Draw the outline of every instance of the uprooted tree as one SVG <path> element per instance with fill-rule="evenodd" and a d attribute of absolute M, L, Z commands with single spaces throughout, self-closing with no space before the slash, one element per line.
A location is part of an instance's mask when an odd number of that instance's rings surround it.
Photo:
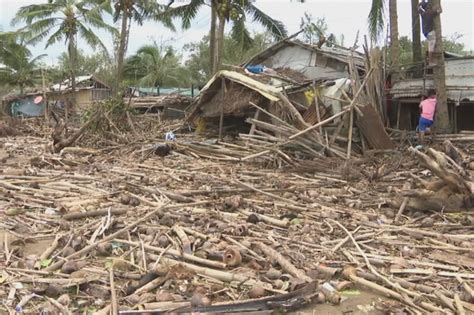
<path fill-rule="evenodd" d="M 462 209 L 472 209 L 474 204 L 474 182 L 471 177 L 470 172 L 474 166 L 469 155 L 453 145 L 450 141 L 445 141 L 444 146 L 444 153 L 431 148 L 425 153 L 413 148 L 408 149 L 412 152 L 420 159 L 421 163 L 435 175 L 437 179 L 432 181 L 428 181 L 419 179 L 420 185 L 417 189 L 404 191 L 404 195 L 409 198 L 407 205 L 407 209 L 420 210 L 459 211 Z"/>

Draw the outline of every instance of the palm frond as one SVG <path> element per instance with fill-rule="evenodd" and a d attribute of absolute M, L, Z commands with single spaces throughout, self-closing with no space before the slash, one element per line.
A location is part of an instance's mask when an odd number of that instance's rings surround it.
<path fill-rule="evenodd" d="M 88 10 L 90 11 L 85 12 L 83 16 L 85 22 L 86 22 L 92 26 L 99 29 L 103 29 L 114 35 L 117 35 L 118 33 L 117 29 L 115 27 L 108 24 L 104 21 L 101 13 L 97 11 L 92 10 Z"/>
<path fill-rule="evenodd" d="M 245 25 L 245 21 L 244 17 L 241 18 L 233 21 L 233 23 L 231 31 L 231 38 L 242 46 L 243 49 L 247 49 L 251 47 L 253 40 L 248 30 Z"/>
<path fill-rule="evenodd" d="M 137 55 L 142 55 L 149 56 L 152 60 L 153 64 L 157 64 L 160 60 L 161 54 L 161 49 L 155 45 L 144 45 L 137 50 Z"/>
<path fill-rule="evenodd" d="M 11 23 L 12 25 L 16 25 L 21 22 L 24 22 L 28 24 L 32 23 L 35 20 L 40 20 L 44 18 L 49 17 L 60 10 L 60 7 L 54 3 L 49 3 L 47 4 L 41 4 L 25 6 L 20 8 L 17 12 Z"/>
<path fill-rule="evenodd" d="M 252 16 L 254 22 L 258 22 L 260 24 L 268 31 L 277 39 L 282 39 L 287 37 L 287 31 L 283 23 L 279 21 L 272 18 L 256 7 L 256 6 L 249 2 L 247 2 L 244 7 L 245 11 Z"/>
<path fill-rule="evenodd" d="M 205 4 L 205 0 L 191 0 L 188 4 L 175 7 L 169 8 L 155 15 L 155 19 L 159 21 L 163 20 L 165 21 L 169 21 L 174 18 L 180 18 L 182 22 L 182 29 L 189 29 L 191 25 L 191 21 L 196 17 L 199 10 Z"/>
<path fill-rule="evenodd" d="M 133 6 L 131 9 L 131 17 L 137 24 L 142 25 L 143 25 L 145 18 L 146 13 L 144 11 L 142 7 L 137 6 Z"/>
<path fill-rule="evenodd" d="M 107 52 L 107 48 L 93 30 L 80 23 L 79 22 L 77 26 L 79 35 L 85 40 L 88 45 L 94 48 L 99 48 L 105 52 L 106 54 Z"/>
<path fill-rule="evenodd" d="M 385 12 L 385 0 L 372 0 L 371 8 L 368 17 L 368 26 L 369 34 L 371 38 L 374 42 L 377 42 L 384 28 Z"/>
<path fill-rule="evenodd" d="M 111 1 L 107 0 L 84 0 L 76 4 L 77 7 L 82 9 L 83 10 L 96 11 L 100 13 L 106 12 L 107 13 L 112 14 L 113 10 L 111 5 Z"/>
<path fill-rule="evenodd" d="M 48 55 L 46 54 L 42 54 L 40 55 L 39 55 L 29 60 L 28 64 L 32 67 L 35 67 L 37 62 L 41 60 L 42 59 Z"/>
<path fill-rule="evenodd" d="M 61 20 L 55 17 L 54 18 L 50 18 L 42 20 L 37 21 L 26 26 L 17 31 L 22 34 L 22 36 L 28 44 L 32 44 L 33 45 L 41 41 L 48 36 L 54 28 L 59 25 Z"/>
<path fill-rule="evenodd" d="M 46 42 L 45 48 L 46 48 L 58 42 L 64 38 L 67 38 L 65 33 L 64 32 L 64 23 L 62 23 L 62 25 L 50 36 Z"/>

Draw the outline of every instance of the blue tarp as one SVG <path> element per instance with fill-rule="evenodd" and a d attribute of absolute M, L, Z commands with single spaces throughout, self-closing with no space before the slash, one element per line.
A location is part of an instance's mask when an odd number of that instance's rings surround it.
<path fill-rule="evenodd" d="M 10 112 L 13 117 L 22 116 L 31 117 L 35 117 L 44 115 L 45 105 L 43 100 L 38 104 L 34 104 L 34 100 L 37 95 L 33 95 L 35 96 L 30 96 L 23 98 L 10 101 Z"/>

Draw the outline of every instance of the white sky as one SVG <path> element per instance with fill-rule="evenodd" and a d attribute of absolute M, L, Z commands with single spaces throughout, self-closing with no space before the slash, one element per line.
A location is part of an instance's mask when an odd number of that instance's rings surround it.
<path fill-rule="evenodd" d="M 361 31 L 359 44 L 367 32 L 367 16 L 370 9 L 371 0 L 308 0 L 304 3 L 288 0 L 256 0 L 256 5 L 262 10 L 274 18 L 280 20 L 286 25 L 289 34 L 296 33 L 299 29 L 301 18 L 306 11 L 315 17 L 325 17 L 330 31 L 338 36 L 344 34 L 346 45 L 352 45 L 355 39 L 357 31 Z M 133 53 L 139 47 L 154 40 L 171 44 L 180 50 L 184 44 L 193 41 L 198 41 L 209 31 L 210 15 L 210 9 L 206 7 L 199 12 L 197 17 L 192 23 L 191 29 L 182 32 L 178 26 L 175 34 L 158 23 L 146 22 L 142 27 L 134 24 L 131 31 L 128 53 Z M 468 50 L 474 51 L 474 0 L 441 0 L 443 8 L 442 20 L 443 36 L 450 37 L 456 33 L 463 36 L 458 40 L 465 44 Z M 47 0 L 0 0 L 0 24 L 4 31 L 14 30 L 9 24 L 17 10 L 22 6 L 37 3 L 45 3 Z M 398 0 L 398 20 L 400 36 L 407 35 L 411 38 L 411 9 L 410 0 Z M 39 44 L 32 49 L 34 54 L 48 53 L 48 63 L 53 63 L 57 56 L 66 49 L 65 44 L 58 44 L 45 50 L 43 44 Z M 100 33 L 102 39 L 112 51 L 111 39 L 109 35 Z M 80 47 L 87 52 L 92 51 L 80 42 Z M 251 29 L 257 31 L 262 29 L 257 25 L 251 25 Z M 182 2 L 187 0 L 176 0 L 175 3 Z M 167 3 L 167 0 L 160 0 L 161 3 Z M 176 26 L 181 25 L 177 20 Z"/>

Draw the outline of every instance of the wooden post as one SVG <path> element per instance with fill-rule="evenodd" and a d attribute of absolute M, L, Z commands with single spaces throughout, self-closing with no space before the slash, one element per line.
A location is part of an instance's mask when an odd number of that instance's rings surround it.
<path fill-rule="evenodd" d="M 321 118 L 318 103 L 318 99 L 317 90 L 315 86 L 315 80 L 313 80 L 313 85 L 314 99 L 314 103 L 316 111 L 318 122 L 322 121 L 321 120 Z M 322 135 L 322 126 L 320 126 L 319 129 L 320 134 Z"/>
<path fill-rule="evenodd" d="M 352 145 L 353 127 L 354 115 L 354 110 L 355 109 L 351 108 L 350 113 L 350 121 L 348 138 L 347 153 L 347 159 L 350 159 L 351 155 Z"/>
<path fill-rule="evenodd" d="M 367 150 L 367 146 L 366 141 L 363 134 L 361 130 L 359 128 L 359 137 L 360 135 L 362 149 L 363 155 L 365 155 Z"/>
<path fill-rule="evenodd" d="M 256 129 L 256 125 L 253 123 L 252 122 L 251 128 L 249 134 L 252 135 L 254 134 Z M 256 113 L 255 111 L 254 119 L 257 120 L 258 120 L 260 115 L 261 111 L 260 109 L 257 109 Z"/>
<path fill-rule="evenodd" d="M 223 110 L 225 98 L 225 78 L 222 78 L 222 82 L 221 80 L 222 85 L 221 90 L 222 88 L 222 97 L 220 107 L 220 113 L 219 130 L 218 141 L 221 141 L 222 139 L 223 120 L 224 113 L 223 115 L 224 110 Z"/>
<path fill-rule="evenodd" d="M 399 101 L 398 103 L 397 110 L 397 120 L 396 127 L 399 131 L 400 129 L 400 120 L 401 108 L 402 102 Z"/>
<path fill-rule="evenodd" d="M 337 126 L 329 142 L 329 145 L 332 145 L 336 140 L 336 139 L 340 132 L 344 124 L 344 120 L 342 118 L 341 120 Z"/>
<path fill-rule="evenodd" d="M 68 134 L 68 120 L 69 114 L 70 98 L 68 97 L 66 97 L 65 108 L 65 135 L 67 138 Z M 74 91 L 71 92 L 74 94 Z"/>
<path fill-rule="evenodd" d="M 454 106 L 453 117 L 454 133 L 458 133 L 457 118 L 457 107 L 458 107 L 455 103 Z"/>
<path fill-rule="evenodd" d="M 42 83 L 43 101 L 45 105 L 45 110 L 44 114 L 47 125 L 49 122 L 49 108 L 46 95 L 46 86 L 45 81 L 44 70 L 42 67 L 41 69 Z"/>

